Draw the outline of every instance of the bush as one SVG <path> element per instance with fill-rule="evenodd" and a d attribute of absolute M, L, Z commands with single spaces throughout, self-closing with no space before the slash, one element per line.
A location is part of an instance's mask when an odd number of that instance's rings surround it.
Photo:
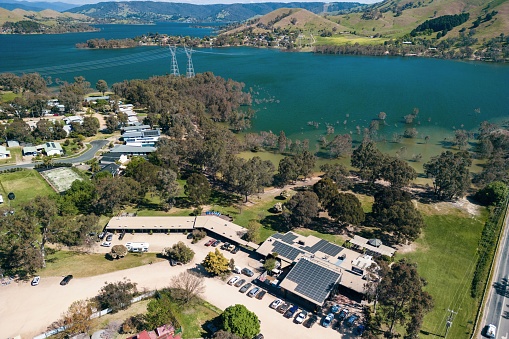
<path fill-rule="evenodd" d="M 509 192 L 508 187 L 505 183 L 498 181 L 494 181 L 478 191 L 475 195 L 475 199 L 481 203 L 487 205 L 497 205 L 505 199 Z"/>
<path fill-rule="evenodd" d="M 202 230 L 193 230 L 192 234 L 193 236 L 192 244 L 193 243 L 194 244 L 206 237 L 206 232 Z"/>

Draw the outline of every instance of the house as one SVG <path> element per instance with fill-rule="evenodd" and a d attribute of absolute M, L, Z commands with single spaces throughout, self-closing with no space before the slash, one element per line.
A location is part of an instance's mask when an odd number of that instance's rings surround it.
<path fill-rule="evenodd" d="M 22 151 L 23 156 L 37 156 L 38 152 L 36 147 L 28 146 L 23 148 Z"/>
<path fill-rule="evenodd" d="M 128 116 L 128 120 L 127 122 L 129 126 L 133 126 L 138 123 L 139 123 L 138 117 L 136 116 Z"/>
<path fill-rule="evenodd" d="M 9 158 L 11 157 L 9 149 L 8 151 L 5 146 L 0 146 L 0 159 L 4 159 Z"/>
<path fill-rule="evenodd" d="M 125 132 L 120 139 L 124 141 L 125 145 L 138 146 L 154 146 L 157 141 L 159 140 L 160 136 L 160 130 L 144 130 L 137 132 Z"/>
<path fill-rule="evenodd" d="M 116 145 L 116 146 L 112 148 L 109 152 L 109 153 L 116 154 L 123 154 L 129 156 L 146 156 L 151 153 L 156 151 L 156 148 L 151 146 L 141 147 L 143 146 L 141 146 Z"/>
<path fill-rule="evenodd" d="M 98 173 L 104 172 L 108 172 L 109 173 L 114 177 L 118 176 L 120 173 L 120 165 L 118 165 L 114 162 L 108 164 L 103 167 L 102 168 Z"/>
<path fill-rule="evenodd" d="M 385 256 L 392 257 L 395 253 L 395 249 L 391 247 L 383 245 L 382 241 L 378 239 L 370 239 L 364 238 L 360 236 L 355 235 L 353 239 L 350 240 L 350 242 L 353 246 L 353 248 L 362 250 L 371 255 L 378 256 Z"/>
<path fill-rule="evenodd" d="M 95 96 L 93 97 L 86 97 L 84 100 L 89 103 L 95 103 L 99 100 L 104 100 L 109 101 L 109 96 Z"/>
<path fill-rule="evenodd" d="M 127 162 L 129 160 L 127 156 L 120 153 L 111 153 L 107 152 L 109 153 L 104 153 L 99 161 L 101 165 L 102 164 L 107 165 L 105 164 L 118 163 L 123 164 Z"/>
<path fill-rule="evenodd" d="M 123 127 L 121 129 L 121 133 L 123 134 L 129 132 L 140 132 L 146 130 L 150 130 L 151 128 L 149 125 L 137 124 L 136 125 Z"/>
<path fill-rule="evenodd" d="M 181 339 L 180 332 L 180 328 L 176 331 L 173 326 L 168 324 L 156 328 L 154 331 L 147 331 L 145 330 L 134 336 L 128 337 L 127 339 Z"/>
<path fill-rule="evenodd" d="M 68 125 L 71 125 L 71 123 L 76 123 L 83 124 L 83 118 L 79 116 L 68 116 L 70 117 L 66 117 L 62 120 Z"/>
<path fill-rule="evenodd" d="M 38 152 L 42 152 L 48 156 L 63 155 L 63 150 L 59 142 L 48 142 L 47 143 L 40 145 L 36 146 L 36 148 Z"/>
<path fill-rule="evenodd" d="M 18 141 L 13 140 L 9 140 L 8 142 L 7 140 L 7 147 L 20 147 L 20 145 Z"/>

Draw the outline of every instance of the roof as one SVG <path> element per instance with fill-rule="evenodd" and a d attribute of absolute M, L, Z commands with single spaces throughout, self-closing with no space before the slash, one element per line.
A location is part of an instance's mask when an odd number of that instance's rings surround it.
<path fill-rule="evenodd" d="M 10 151 L 7 150 L 5 146 L 0 146 L 0 153 L 5 154 L 10 154 Z"/>
<path fill-rule="evenodd" d="M 60 143 L 56 142 L 48 142 L 38 147 L 42 146 L 42 148 L 44 148 L 46 152 L 53 150 L 55 150 L 62 151 L 62 147 L 61 147 Z"/>
<path fill-rule="evenodd" d="M 133 153 L 142 154 L 151 153 L 155 151 L 156 149 L 155 147 L 149 146 L 142 147 L 142 146 L 119 145 L 115 146 L 115 147 L 111 149 L 109 153 L 129 153 L 127 154 Z"/>
<path fill-rule="evenodd" d="M 8 140 L 7 142 L 7 146 L 10 147 L 19 147 L 20 145 L 18 141 L 12 140 Z"/>
<path fill-rule="evenodd" d="M 301 258 L 291 270 L 284 280 L 280 283 L 280 287 L 292 292 L 314 303 L 315 304 L 322 305 L 341 278 L 342 274 L 340 270 L 330 268 L 315 260 L 308 258 Z"/>
<path fill-rule="evenodd" d="M 113 175 L 116 175 L 120 167 L 120 166 L 113 162 L 113 163 L 108 164 L 102 168 L 99 172 L 107 172 Z"/>
<path fill-rule="evenodd" d="M 380 255 L 384 255 L 392 257 L 394 254 L 396 250 L 393 248 L 388 246 L 382 245 L 381 245 L 377 247 L 373 246 L 368 243 L 370 240 L 367 239 L 356 235 L 353 239 L 350 240 L 350 243 L 354 245 L 362 248 L 367 250 L 372 253 Z"/>
<path fill-rule="evenodd" d="M 164 231 L 177 230 L 186 230 L 196 228 L 203 228 L 218 235 L 254 249 L 258 248 L 258 244 L 253 243 L 242 239 L 242 236 L 248 231 L 245 228 L 223 219 L 221 217 L 213 215 L 208 215 L 204 216 L 191 217 L 179 216 L 165 216 L 159 217 L 153 216 L 143 217 L 145 216 L 127 217 L 113 217 L 107 224 L 106 229 L 111 230 L 120 230 L 124 229 L 135 230 L 160 230 Z"/>
<path fill-rule="evenodd" d="M 31 146 L 27 146 L 22 149 L 23 151 L 23 153 L 36 153 L 37 151 L 36 147 Z"/>
<path fill-rule="evenodd" d="M 148 125 L 137 125 L 135 126 L 127 126 L 122 128 L 122 130 L 124 133 L 130 131 L 140 131 L 152 128 Z"/>

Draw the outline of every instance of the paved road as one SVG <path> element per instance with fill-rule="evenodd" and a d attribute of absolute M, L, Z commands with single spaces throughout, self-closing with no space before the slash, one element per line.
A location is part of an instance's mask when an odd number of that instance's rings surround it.
<path fill-rule="evenodd" d="M 506 259 L 509 258 L 509 219 L 506 215 L 505 224 L 505 228 L 503 236 L 501 240 L 501 247 L 499 255 L 496 259 L 496 265 L 493 277 L 493 283 L 490 289 L 485 308 L 485 312 L 480 326 L 482 326 L 482 332 L 477 338 L 485 338 L 486 325 L 493 324 L 497 327 L 497 333 L 496 338 L 505 339 L 509 339 L 509 260 Z"/>
<path fill-rule="evenodd" d="M 77 157 L 57 159 L 56 162 L 67 163 L 79 163 L 87 161 L 93 158 L 96 153 L 103 147 L 110 142 L 107 140 L 96 140 L 89 143 L 92 147 Z M 29 163 L 25 164 L 20 164 L 4 166 L 0 166 L 0 171 L 16 168 L 34 168 L 35 163 Z"/>

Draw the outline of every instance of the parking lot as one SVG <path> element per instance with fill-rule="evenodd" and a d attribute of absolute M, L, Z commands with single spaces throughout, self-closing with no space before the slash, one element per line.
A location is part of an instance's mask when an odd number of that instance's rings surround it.
<path fill-rule="evenodd" d="M 182 234 L 140 234 L 132 235 L 127 233 L 122 240 L 118 241 L 118 235 L 113 237 L 112 245 L 134 242 L 148 242 L 150 246 L 149 252 L 160 252 L 164 247 L 168 247 L 179 241 L 183 241 L 191 247 L 196 253 L 193 261 L 187 265 L 171 267 L 167 261 L 87 278 L 75 278 L 65 286 L 58 285 L 62 277 L 41 279 L 39 286 L 32 287 L 29 283 L 14 283 L 0 288 L 0 296 L 3 306 L 0 310 L 0 322 L 1 334 L 5 337 L 12 337 L 19 334 L 24 338 L 30 338 L 45 331 L 46 327 L 63 313 L 73 301 L 95 296 L 105 281 L 112 282 L 120 280 L 126 277 L 137 283 L 140 290 L 144 288 L 153 289 L 167 286 L 171 277 L 187 269 L 202 271 L 199 264 L 210 251 L 216 248 L 203 245 L 211 239 L 207 237 L 195 245 Z M 341 326 L 339 333 L 336 329 L 334 321 L 329 328 L 321 326 L 323 317 L 319 316 L 317 321 L 311 329 L 294 322 L 294 317 L 288 319 L 269 306 L 277 297 L 267 293 L 262 300 L 247 295 L 251 288 L 245 293 L 240 293 L 239 288 L 227 284 L 228 280 L 233 274 L 227 279 L 205 278 L 206 291 L 203 297 L 210 303 L 222 309 L 237 304 L 243 304 L 250 310 L 256 313 L 261 321 L 261 332 L 267 338 L 277 338 L 291 335 L 292 338 L 344 338 L 355 337 L 352 333 L 354 327 Z M 228 259 L 233 258 L 237 266 L 250 268 L 255 274 L 252 278 L 236 273 L 249 283 L 261 272 L 262 264 L 243 250 L 235 254 L 222 251 Z M 93 251 L 106 254 L 110 249 L 97 244 Z"/>

